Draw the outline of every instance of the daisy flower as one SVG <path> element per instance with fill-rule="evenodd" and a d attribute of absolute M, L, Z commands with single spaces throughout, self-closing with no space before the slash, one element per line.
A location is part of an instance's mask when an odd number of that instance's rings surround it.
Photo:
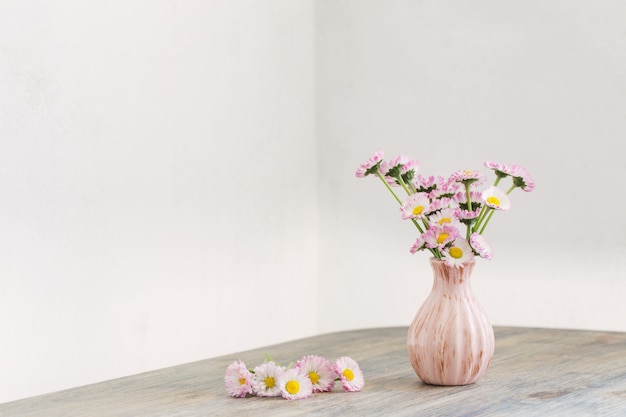
<path fill-rule="evenodd" d="M 455 224 L 459 223 L 459 218 L 457 213 L 458 209 L 449 207 L 441 209 L 442 210 L 429 216 L 429 222 L 438 224 L 442 226 L 445 224 Z"/>
<path fill-rule="evenodd" d="M 450 207 L 450 199 L 446 197 L 442 197 L 431 201 L 426 214 L 429 215 L 436 212 Z"/>
<path fill-rule="evenodd" d="M 393 185 L 402 185 L 402 182 L 410 184 L 415 174 L 415 170 L 419 168 L 419 162 L 415 160 L 410 160 L 406 155 L 399 155 L 388 161 L 383 161 L 380 167 L 381 174 L 387 178 L 392 178 L 394 182 L 387 181 Z"/>
<path fill-rule="evenodd" d="M 333 369 L 340 379 L 344 390 L 350 392 L 362 391 L 364 384 L 364 379 L 363 374 L 357 362 L 352 359 L 352 358 L 344 356 L 337 359 L 336 360 L 333 365 Z"/>
<path fill-rule="evenodd" d="M 384 154 L 382 151 L 378 151 L 371 157 L 366 161 L 362 163 L 355 173 L 356 177 L 362 178 L 368 175 L 373 174 L 379 169 L 380 165 L 383 160 Z"/>
<path fill-rule="evenodd" d="M 470 246 L 477 252 L 480 257 L 488 260 L 492 259 L 493 254 L 492 250 L 490 246 L 482 235 L 478 233 L 473 233 L 470 237 Z"/>
<path fill-rule="evenodd" d="M 479 186 L 485 182 L 486 178 L 481 172 L 473 170 L 460 170 L 455 172 L 449 177 L 448 182 L 450 183 L 455 182 L 464 184 L 469 184 L 475 186 Z"/>
<path fill-rule="evenodd" d="M 258 396 L 273 397 L 282 395 L 278 384 L 278 380 L 280 376 L 285 369 L 284 367 L 276 365 L 273 361 L 268 361 L 254 368 L 254 391 Z"/>
<path fill-rule="evenodd" d="M 403 219 L 417 218 L 421 218 L 425 216 L 429 209 L 430 204 L 430 200 L 426 193 L 416 193 L 407 198 L 400 208 L 402 215 Z"/>
<path fill-rule="evenodd" d="M 443 177 L 439 176 L 435 177 L 436 176 L 431 176 L 427 177 L 425 176 L 419 175 L 414 179 L 413 184 L 414 188 L 419 192 L 429 192 L 435 189 L 443 187 L 445 180 Z"/>
<path fill-rule="evenodd" d="M 495 174 L 499 178 L 504 178 L 508 176 L 513 174 L 516 170 L 516 166 L 503 164 L 490 160 L 485 162 L 484 161 L 484 166 L 493 170 Z"/>
<path fill-rule="evenodd" d="M 298 368 L 292 368 L 283 372 L 278 379 L 278 384 L 283 398 L 291 400 L 303 399 L 311 396 L 313 388 L 311 381 L 303 372 L 302 374 Z"/>
<path fill-rule="evenodd" d="M 417 252 L 426 248 L 426 243 L 424 239 L 420 236 L 416 239 L 416 241 L 415 242 L 410 249 L 410 253 L 414 254 Z"/>
<path fill-rule="evenodd" d="M 455 196 L 458 191 L 462 188 L 462 184 L 455 182 L 446 182 L 438 188 L 432 190 L 429 194 L 430 199 L 434 199 L 444 197 L 451 197 Z"/>
<path fill-rule="evenodd" d="M 408 184 L 412 182 L 416 172 L 418 171 L 420 166 L 419 161 L 415 160 L 409 160 L 400 168 L 400 173 L 404 182 Z"/>
<path fill-rule="evenodd" d="M 309 355 L 296 362 L 295 367 L 300 370 L 301 373 L 307 375 L 312 384 L 313 392 L 326 392 L 331 391 L 334 386 L 336 376 L 333 370 L 330 362 L 323 357 L 315 355 Z"/>
<path fill-rule="evenodd" d="M 473 259 L 474 258 L 474 254 L 470 245 L 465 239 L 461 238 L 457 238 L 449 248 L 443 250 L 443 259 L 446 265 L 453 267 L 463 267 L 465 263 Z"/>
<path fill-rule="evenodd" d="M 466 210 L 460 209 L 456 212 L 458 217 L 461 221 L 466 220 L 473 220 L 477 218 L 478 218 L 479 214 L 480 214 L 481 210 L 479 207 L 477 210 L 473 211 Z"/>
<path fill-rule="evenodd" d="M 482 201 L 489 207 L 493 209 L 505 211 L 511 208 L 511 204 L 508 196 L 505 192 L 494 186 L 491 186 L 485 190 L 482 194 Z"/>
<path fill-rule="evenodd" d="M 253 394 L 253 375 L 246 367 L 244 362 L 237 360 L 228 365 L 226 370 L 224 379 L 227 391 L 233 397 L 245 398 L 247 394 Z"/>
<path fill-rule="evenodd" d="M 467 196 L 466 192 L 462 191 L 463 192 L 458 192 L 453 196 L 452 200 L 457 204 L 463 209 L 469 209 L 468 204 Z M 470 197 L 472 204 L 472 208 L 475 209 L 480 206 L 481 196 L 482 198 L 482 192 L 478 191 L 470 191 Z"/>
<path fill-rule="evenodd" d="M 460 236 L 459 230 L 453 225 L 446 224 L 442 225 L 436 224 L 431 224 L 426 232 L 422 236 L 425 242 L 426 247 L 431 248 L 438 248 L 440 249 L 452 242 Z"/>
<path fill-rule="evenodd" d="M 409 158 L 404 155 L 399 155 L 387 161 L 383 161 L 380 167 L 381 173 L 383 176 L 398 177 L 400 174 L 403 166 L 409 162 Z"/>
<path fill-rule="evenodd" d="M 526 169 L 516 164 L 514 174 L 512 174 L 513 178 L 514 185 L 520 187 L 523 191 L 530 192 L 535 189 L 535 185 L 534 181 Z"/>

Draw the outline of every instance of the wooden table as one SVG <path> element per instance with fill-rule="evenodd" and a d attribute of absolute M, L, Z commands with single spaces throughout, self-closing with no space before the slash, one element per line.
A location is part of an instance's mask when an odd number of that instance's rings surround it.
<path fill-rule="evenodd" d="M 495 327 L 496 349 L 492 364 L 484 377 L 473 385 L 458 387 L 438 387 L 422 384 L 412 370 L 406 351 L 406 327 L 394 327 L 332 333 L 178 366 L 0 405 L 0 417 L 95 417 L 124 416 L 132 417 L 221 416 L 382 416 L 608 416 L 626 416 L 626 333 Z M 225 369 L 231 361 L 241 358 L 250 368 L 262 363 L 266 352 L 281 364 L 288 364 L 306 354 L 318 354 L 332 360 L 340 356 L 350 356 L 359 362 L 365 376 L 365 390 L 355 393 L 344 393 L 339 383 L 331 393 L 315 394 L 307 399 L 290 401 L 279 398 L 232 398 L 227 395 L 223 380 Z"/>

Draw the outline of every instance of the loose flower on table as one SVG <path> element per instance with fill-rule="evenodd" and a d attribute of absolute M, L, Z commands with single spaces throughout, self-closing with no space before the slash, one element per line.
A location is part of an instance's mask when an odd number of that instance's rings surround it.
<path fill-rule="evenodd" d="M 270 397 L 281 396 L 281 390 L 278 381 L 281 375 L 285 370 L 285 368 L 276 364 L 274 361 L 267 361 L 262 364 L 254 368 L 254 392 L 259 396 L 265 396 Z"/>
<path fill-rule="evenodd" d="M 357 362 L 349 357 L 341 357 L 336 360 L 333 366 L 334 371 L 340 378 L 344 390 L 351 392 L 360 391 L 364 385 L 363 375 Z"/>
<path fill-rule="evenodd" d="M 251 370 L 246 368 L 245 363 L 240 360 L 236 360 L 229 364 L 226 370 L 224 380 L 229 396 L 243 398 L 249 395 L 255 395 L 261 397 L 282 397 L 289 400 L 297 400 L 307 398 L 316 393 L 328 392 L 332 390 L 336 381 L 341 381 L 344 391 L 351 392 L 361 391 L 364 386 L 364 376 L 357 362 L 350 357 L 344 356 L 332 363 L 322 356 L 316 355 L 305 355 L 291 367 L 284 367 L 277 364 L 271 357 L 267 356 L 265 362 Z"/>
<path fill-rule="evenodd" d="M 245 363 L 239 360 L 233 362 L 227 367 L 224 380 L 228 392 L 230 396 L 244 398 L 248 394 L 253 393 L 254 378 L 252 373 L 247 369 Z"/>
<path fill-rule="evenodd" d="M 311 396 L 313 392 L 312 384 L 308 376 L 296 368 L 292 368 L 283 372 L 280 376 L 278 382 L 282 396 L 286 399 L 293 400 L 307 398 Z"/>
<path fill-rule="evenodd" d="M 335 384 L 335 380 L 337 376 L 334 371 L 330 362 L 322 356 L 314 355 L 308 355 L 297 361 L 295 366 L 299 371 L 307 375 L 313 386 L 313 392 L 326 392 L 332 390 Z"/>

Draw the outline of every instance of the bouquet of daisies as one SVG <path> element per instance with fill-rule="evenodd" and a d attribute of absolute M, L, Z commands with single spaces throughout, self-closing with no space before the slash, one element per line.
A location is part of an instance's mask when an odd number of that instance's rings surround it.
<path fill-rule="evenodd" d="M 486 228 L 495 212 L 509 210 L 511 206 L 509 195 L 512 191 L 518 188 L 526 192 L 532 191 L 535 186 L 532 178 L 526 169 L 518 165 L 508 165 L 490 161 L 483 164 L 495 173 L 495 179 L 492 185 L 482 189 L 487 180 L 485 175 L 475 170 L 456 171 L 447 178 L 439 176 L 425 176 L 418 174 L 419 162 L 402 155 L 384 161 L 384 153 L 380 150 L 359 166 L 355 175 L 360 178 L 373 175 L 380 179 L 399 204 L 402 218 L 412 222 L 420 233 L 409 252 L 429 251 L 435 258 L 444 260 L 448 266 L 461 267 L 476 256 L 488 259 L 492 259 L 492 249 L 483 235 Z M 510 187 L 501 189 L 501 181 L 510 177 Z M 407 195 L 402 199 L 395 190 Z"/>

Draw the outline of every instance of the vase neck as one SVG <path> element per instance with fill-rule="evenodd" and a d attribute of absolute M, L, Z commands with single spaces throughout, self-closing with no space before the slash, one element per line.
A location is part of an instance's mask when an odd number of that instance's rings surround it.
<path fill-rule="evenodd" d="M 474 259 L 467 263 L 462 267 L 453 267 L 446 265 L 444 261 L 432 258 L 431 261 L 431 265 L 434 275 L 433 288 L 445 291 L 456 291 L 463 290 L 470 287 L 470 279 L 475 263 Z"/>

